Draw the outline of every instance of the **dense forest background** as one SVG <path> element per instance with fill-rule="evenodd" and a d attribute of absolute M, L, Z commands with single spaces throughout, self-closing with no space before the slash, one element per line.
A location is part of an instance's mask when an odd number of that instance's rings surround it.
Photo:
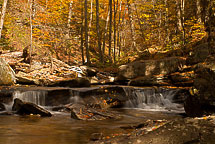
<path fill-rule="evenodd" d="M 215 24 L 215 0 L 122 0 L 87 0 L 83 1 L 77 0 L 0 0 L 1 20 L 1 24 L 4 28 L 0 28 L 1 32 L 0 49 L 9 50 L 18 50 L 29 49 L 31 55 L 35 55 L 39 57 L 55 57 L 70 64 L 93 64 L 99 66 L 106 64 L 121 64 L 137 58 L 146 56 L 147 54 L 160 53 L 171 51 L 171 55 L 179 56 L 188 55 L 193 46 L 198 42 L 207 42 L 212 43 L 214 38 Z M 4 5 L 7 1 L 6 12 L 3 19 Z"/>

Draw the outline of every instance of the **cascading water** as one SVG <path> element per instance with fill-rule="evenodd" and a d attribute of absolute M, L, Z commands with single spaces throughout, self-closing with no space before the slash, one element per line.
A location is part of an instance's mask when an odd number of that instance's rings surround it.
<path fill-rule="evenodd" d="M 13 94 L 13 99 L 18 98 L 26 102 L 31 102 L 41 106 L 45 106 L 46 102 L 45 100 L 46 98 L 46 92 L 44 91 L 24 91 L 26 92 L 15 91 Z"/>
<path fill-rule="evenodd" d="M 176 95 L 178 90 L 176 89 L 167 89 L 157 88 L 159 89 L 151 88 L 126 88 L 125 86 L 124 90 L 129 98 L 125 105 L 126 108 L 138 108 L 146 110 L 155 111 L 171 110 L 178 111 L 184 111 L 183 106 L 182 104 L 178 103 L 174 103 L 175 94 Z"/>

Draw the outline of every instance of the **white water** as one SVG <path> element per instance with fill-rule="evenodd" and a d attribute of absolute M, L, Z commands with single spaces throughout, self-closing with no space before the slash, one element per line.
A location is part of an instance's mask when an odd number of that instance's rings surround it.
<path fill-rule="evenodd" d="M 128 96 L 130 97 L 128 101 L 126 102 L 125 107 L 128 108 L 137 108 L 149 111 L 184 111 L 183 106 L 182 104 L 175 103 L 174 104 L 173 99 L 177 92 L 177 90 L 169 90 L 149 88 L 135 88 L 137 89 L 124 88 L 125 91 Z"/>
<path fill-rule="evenodd" d="M 46 92 L 44 91 L 28 91 L 24 92 L 16 91 L 13 93 L 13 99 L 18 98 L 26 102 L 29 102 L 34 103 L 41 106 L 45 106 L 46 102 L 45 100 L 46 94 Z"/>

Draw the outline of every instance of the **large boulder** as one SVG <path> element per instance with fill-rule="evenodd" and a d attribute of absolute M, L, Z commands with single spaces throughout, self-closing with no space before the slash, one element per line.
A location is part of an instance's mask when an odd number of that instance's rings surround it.
<path fill-rule="evenodd" d="M 31 76 L 26 73 L 20 71 L 16 74 L 17 82 L 17 83 L 24 84 L 28 84 L 39 85 L 40 83 L 39 79 L 33 79 Z"/>
<path fill-rule="evenodd" d="M 80 68 L 86 76 L 91 77 L 96 76 L 96 75 L 98 71 L 99 70 L 97 70 L 94 68 L 93 68 L 86 66 L 80 66 Z"/>
<path fill-rule="evenodd" d="M 170 74 L 168 77 L 172 84 L 178 86 L 193 86 L 194 76 L 195 78 L 194 71 L 189 71 L 187 72 L 178 72 Z"/>
<path fill-rule="evenodd" d="M 133 79 L 138 77 L 149 76 L 158 75 L 163 74 L 164 75 L 176 72 L 185 64 L 185 60 L 183 58 L 177 57 L 169 57 L 171 58 L 167 58 L 159 60 L 154 60 L 136 61 L 126 65 L 123 65 L 119 67 L 118 80 Z"/>
<path fill-rule="evenodd" d="M 0 111 L 2 111 L 6 110 L 5 106 L 3 105 L 5 104 L 0 103 Z"/>
<path fill-rule="evenodd" d="M 14 103 L 12 107 L 13 112 L 14 111 L 16 111 L 17 114 L 24 115 L 28 115 L 32 114 L 39 115 L 43 117 L 50 117 L 53 115 L 50 112 L 37 105 L 33 103 L 28 102 L 24 102 L 21 100 L 17 98 L 15 100 L 14 98 Z"/>
<path fill-rule="evenodd" d="M 74 104 L 70 107 L 71 111 L 71 118 L 78 120 L 99 120 L 112 119 L 116 119 L 120 118 L 119 116 L 115 114 L 103 109 L 93 108 L 80 104 Z"/>
<path fill-rule="evenodd" d="M 66 87 L 72 87 L 70 88 L 77 87 L 89 87 L 90 85 L 90 81 L 86 78 L 75 78 L 73 79 L 66 79 L 52 82 L 49 86 L 53 86 Z"/>
<path fill-rule="evenodd" d="M 14 71 L 12 69 L 8 64 L 3 58 L 0 58 L 0 85 L 12 85 L 16 82 L 15 75 Z"/>
<path fill-rule="evenodd" d="M 204 64 L 199 64 L 196 66 L 195 73 L 194 86 L 190 91 L 191 95 L 186 99 L 185 104 L 185 110 L 189 117 L 190 116 L 196 116 L 209 115 L 215 113 L 215 89 L 214 91 L 215 85 L 215 65 L 213 64 L 208 64 L 210 65 Z"/>
<path fill-rule="evenodd" d="M 133 86 L 161 86 L 170 85 L 170 81 L 163 75 L 156 75 L 154 76 L 147 76 L 134 79 L 130 80 L 128 84 L 128 85 Z"/>
<path fill-rule="evenodd" d="M 210 52 L 208 47 L 208 43 L 204 43 L 202 44 L 201 44 L 195 47 L 192 52 L 191 52 L 189 57 L 187 58 L 186 63 L 187 65 L 191 65 L 196 64 L 202 62 L 204 62 L 209 55 Z"/>

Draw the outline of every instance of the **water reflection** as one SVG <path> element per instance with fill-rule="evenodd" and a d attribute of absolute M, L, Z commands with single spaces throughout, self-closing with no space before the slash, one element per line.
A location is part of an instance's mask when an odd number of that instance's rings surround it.
<path fill-rule="evenodd" d="M 71 144 L 76 143 L 80 144 L 89 142 L 92 133 L 103 133 L 104 136 L 114 134 L 120 133 L 128 131 L 120 128 L 120 127 L 137 124 L 137 123 L 141 123 L 149 119 L 174 119 L 180 117 L 177 115 L 171 115 L 166 113 L 156 112 L 147 112 L 139 110 L 131 109 L 120 110 L 117 112 L 122 115 L 122 119 L 116 120 L 92 121 L 81 121 L 75 120 L 70 118 L 70 115 L 66 115 L 56 114 L 50 118 L 43 118 L 36 116 L 0 116 L 1 121 L 0 122 L 0 144 Z"/>

